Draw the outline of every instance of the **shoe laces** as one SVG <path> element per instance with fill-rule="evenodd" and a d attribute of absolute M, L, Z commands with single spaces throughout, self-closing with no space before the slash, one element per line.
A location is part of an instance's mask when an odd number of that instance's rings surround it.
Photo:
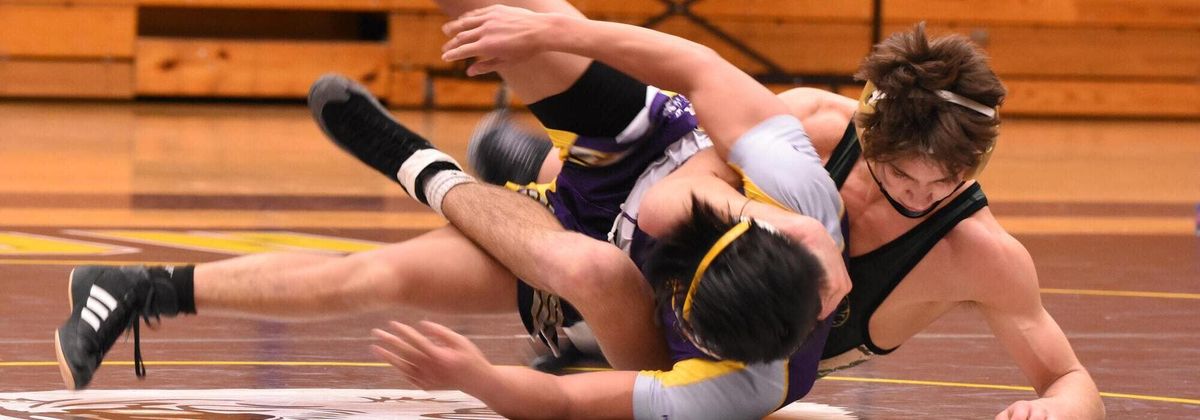
<path fill-rule="evenodd" d="M 134 339 L 134 365 L 135 375 L 139 378 L 143 378 L 147 375 L 140 347 L 140 325 L 143 321 L 150 329 L 155 329 L 161 321 L 161 317 L 157 314 L 152 315 L 155 320 L 151 321 L 151 314 L 156 295 L 155 288 L 151 287 L 141 308 L 134 314 L 130 318 L 129 324 L 126 329 L 132 330 Z"/>

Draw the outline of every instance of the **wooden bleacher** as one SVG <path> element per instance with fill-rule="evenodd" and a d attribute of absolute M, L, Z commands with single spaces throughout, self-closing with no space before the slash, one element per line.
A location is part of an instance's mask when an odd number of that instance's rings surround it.
<path fill-rule="evenodd" d="M 499 84 L 494 80 L 473 80 L 455 76 L 456 66 L 439 60 L 444 18 L 430 0 L 0 0 L 0 97 L 110 98 L 171 97 L 301 98 L 314 78 L 330 70 L 356 77 L 395 107 L 484 108 L 495 105 Z M 700 0 L 688 8 L 692 16 L 664 13 L 670 8 L 661 0 L 580 0 L 572 2 L 592 18 L 643 24 L 707 44 L 752 74 L 785 74 L 800 78 L 770 81 L 772 89 L 787 89 L 791 80 L 806 84 L 847 78 L 869 50 L 877 23 L 883 36 L 925 20 L 933 33 L 962 33 L 988 50 L 994 66 L 1011 91 L 1003 110 L 1008 115 L 1200 118 L 1200 2 L 1193 0 L 974 0 L 880 0 L 878 16 L 874 0 Z M 708 22 L 746 47 L 735 47 L 701 25 Z M 836 90 L 853 95 L 858 87 L 841 83 Z"/>

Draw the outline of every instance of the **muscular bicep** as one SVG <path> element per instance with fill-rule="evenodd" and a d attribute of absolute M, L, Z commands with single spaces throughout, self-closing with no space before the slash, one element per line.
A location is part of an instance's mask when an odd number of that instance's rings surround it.
<path fill-rule="evenodd" d="M 1054 381 L 1081 366 L 1063 331 L 1042 305 L 1035 268 L 1027 251 L 1018 243 L 1005 235 L 1009 242 L 993 255 L 991 266 L 994 278 L 980 280 L 989 284 L 977 301 L 984 316 L 997 338 L 1014 359 L 1039 394 L 1043 395 Z"/>
<path fill-rule="evenodd" d="M 699 124 L 713 137 L 715 149 L 723 158 L 728 159 L 729 150 L 748 131 L 763 121 L 773 116 L 787 114 L 788 110 L 785 104 L 764 86 L 742 71 L 713 53 L 713 57 L 703 69 L 697 69 L 696 82 L 686 94 L 694 105 Z"/>

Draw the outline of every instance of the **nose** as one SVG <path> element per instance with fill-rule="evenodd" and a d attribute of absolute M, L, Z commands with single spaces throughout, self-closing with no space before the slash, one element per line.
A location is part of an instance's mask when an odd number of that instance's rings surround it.
<path fill-rule="evenodd" d="M 906 190 L 907 203 L 912 210 L 920 210 L 928 208 L 933 201 L 933 196 L 931 191 L 919 191 L 911 189 Z"/>

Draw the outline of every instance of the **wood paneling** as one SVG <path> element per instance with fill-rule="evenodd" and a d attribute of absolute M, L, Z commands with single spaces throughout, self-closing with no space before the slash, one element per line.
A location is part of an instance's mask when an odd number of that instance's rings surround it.
<path fill-rule="evenodd" d="M 329 72 L 338 72 L 361 81 L 377 95 L 386 94 L 388 82 L 387 46 L 381 43 L 335 42 L 227 41 L 170 39 L 164 38 L 147 38 L 138 41 L 137 74 L 137 93 L 143 95 L 222 96 L 263 97 L 305 97 L 310 84 L 322 74 Z"/>
<path fill-rule="evenodd" d="M 1193 0 L 1145 0 L 1139 1 L 1117 0 L 1017 0 L 964 1 L 960 0 L 888 0 L 883 3 L 883 16 L 887 23 L 908 23 L 920 21 L 1032 25 L 1083 26 L 1108 26 L 1200 28 L 1200 2 Z"/>
<path fill-rule="evenodd" d="M 392 70 L 391 85 L 387 99 L 389 106 L 394 107 L 414 108 L 424 106 L 426 101 L 428 76 L 424 70 Z"/>
<path fill-rule="evenodd" d="M 990 27 L 974 27 L 958 25 L 932 25 L 928 27 L 931 34 L 959 33 L 968 36 L 986 49 L 991 58 L 992 66 L 1001 77 L 1023 76 L 1153 78 L 1179 78 L 1194 79 L 1200 76 L 1200 31 L 1177 29 L 1062 28 L 994 26 Z M 907 25 L 887 25 L 885 34 L 910 29 Z"/>
<path fill-rule="evenodd" d="M 721 1 L 708 0 L 695 3 L 692 7 L 693 13 L 708 18 L 736 18 L 760 20 L 777 20 L 781 19 L 815 21 L 835 20 L 867 23 L 871 20 L 872 8 L 872 0 L 850 0 L 834 1 L 812 0 L 755 0 Z"/>
<path fill-rule="evenodd" d="M 441 60 L 441 46 L 449 40 L 441 31 L 442 25 L 447 22 L 446 18 L 439 14 L 410 14 L 392 13 L 389 18 L 389 34 L 392 64 L 408 68 L 447 68 L 449 64 Z"/>
<path fill-rule="evenodd" d="M 314 10 L 352 10 L 375 11 L 390 10 L 392 1 L 388 0 L 136 0 L 139 5 L 150 6 L 184 7 L 197 8 L 231 8 L 254 9 L 291 9 Z"/>
<path fill-rule="evenodd" d="M 133 65 L 128 61 L 47 61 L 25 60 L 0 60 L 0 96 L 27 97 L 125 98 L 131 98 L 133 94 Z"/>
<path fill-rule="evenodd" d="M 495 107 L 497 99 L 501 86 L 499 82 L 487 80 L 450 78 L 434 77 L 432 81 L 432 98 L 434 107 L 441 108 L 486 109 Z"/>
<path fill-rule="evenodd" d="M 868 51 L 871 43 L 869 26 L 865 24 L 819 23 L 813 22 L 804 24 L 745 20 L 723 19 L 712 21 L 716 26 L 728 33 L 735 34 L 738 39 L 790 72 L 803 73 L 815 73 L 852 74 Z M 751 73 L 764 72 L 766 68 L 702 28 L 684 19 L 676 17 L 665 21 L 655 29 L 689 39 L 711 47 L 732 63 Z"/>
<path fill-rule="evenodd" d="M 2 4 L 0 8 L 0 56 L 33 57 L 132 57 L 136 32 L 136 11 L 135 7 L 109 6 L 73 6 L 17 4 Z"/>
<path fill-rule="evenodd" d="M 1004 81 L 1010 92 L 1000 112 L 1007 115 L 1107 116 L 1141 116 L 1145 117 L 1158 116 L 1200 118 L 1200 84 L 1190 83 L 1125 82 L 1121 83 L 1074 81 L 1055 81 L 1011 79 Z"/>

